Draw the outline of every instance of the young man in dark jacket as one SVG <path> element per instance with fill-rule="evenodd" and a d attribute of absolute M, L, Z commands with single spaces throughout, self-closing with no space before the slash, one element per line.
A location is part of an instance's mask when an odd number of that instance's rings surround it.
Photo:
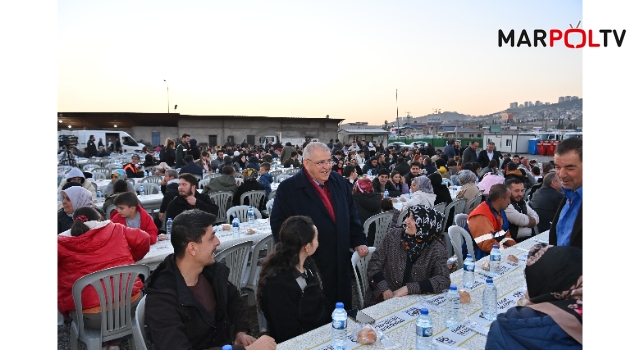
<path fill-rule="evenodd" d="M 167 256 L 146 282 L 144 290 L 146 297 L 146 325 L 155 349 L 220 349 L 223 345 L 234 343 L 233 350 L 276 349 L 275 341 L 270 336 L 262 336 L 258 340 L 247 334 L 249 327 L 247 320 L 246 306 L 237 287 L 228 282 L 229 268 L 224 264 L 215 262 L 215 251 L 220 242 L 213 229 L 216 217 L 200 210 L 195 209 L 183 212 L 175 218 L 172 228 L 172 242 L 174 253 Z"/>
<path fill-rule="evenodd" d="M 384 193 L 385 189 L 389 191 L 389 197 L 397 197 L 401 195 L 403 191 L 395 189 L 389 180 L 390 171 L 386 169 L 383 169 L 378 172 L 378 176 L 372 181 L 373 187 L 373 193 Z"/>
<path fill-rule="evenodd" d="M 214 202 L 213 204 L 208 194 L 200 194 L 197 190 L 198 180 L 191 174 L 188 173 L 179 175 L 178 194 L 168 205 L 165 214 L 164 222 L 169 218 L 175 219 L 176 216 L 185 211 L 191 209 L 199 209 L 217 216 L 219 208 Z"/>

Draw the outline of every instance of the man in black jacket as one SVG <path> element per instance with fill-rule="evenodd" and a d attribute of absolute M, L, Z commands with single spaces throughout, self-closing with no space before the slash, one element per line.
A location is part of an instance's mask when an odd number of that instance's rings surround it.
<path fill-rule="evenodd" d="M 394 170 L 399 172 L 401 176 L 405 176 L 410 171 L 410 167 L 405 158 L 398 155 L 397 159 L 397 163 L 393 170 Z"/>
<path fill-rule="evenodd" d="M 174 218 L 184 211 L 191 209 L 199 209 L 217 216 L 219 208 L 216 204 L 212 203 L 209 195 L 197 193 L 198 180 L 191 174 L 181 174 L 179 177 L 178 194 L 168 205 L 165 214 L 165 222 L 167 218 Z"/>
<path fill-rule="evenodd" d="M 488 142 L 487 149 L 481 151 L 478 156 L 478 161 L 483 169 L 484 168 L 487 167 L 490 160 L 495 159 L 500 168 L 500 159 L 502 158 L 502 154 L 499 151 L 495 150 L 495 142 Z"/>
<path fill-rule="evenodd" d="M 185 159 L 186 164 L 180 169 L 180 174 L 185 174 L 187 173 L 195 175 L 202 177 L 203 172 L 203 168 L 194 162 L 194 157 L 191 155 L 187 155 L 186 154 Z"/>
<path fill-rule="evenodd" d="M 385 169 L 381 169 L 378 173 L 378 177 L 377 177 L 372 181 L 373 187 L 373 193 L 384 193 L 385 189 L 389 191 L 389 197 L 397 197 L 402 194 L 402 190 L 396 190 L 393 186 L 389 180 L 389 176 L 390 174 L 389 170 Z"/>
<path fill-rule="evenodd" d="M 180 168 L 186 165 L 185 158 L 188 153 L 190 137 L 190 135 L 186 133 L 182 135 L 181 140 L 176 147 L 176 155 L 175 166 L 176 168 Z"/>
<path fill-rule="evenodd" d="M 176 217 L 173 224 L 171 242 L 175 252 L 167 256 L 145 283 L 146 304 L 145 308 L 147 329 L 155 349 L 220 349 L 223 345 L 234 343 L 233 350 L 276 349 L 275 341 L 270 336 L 262 336 L 258 340 L 247 334 L 249 327 L 247 320 L 246 306 L 237 287 L 228 282 L 229 268 L 224 264 L 215 262 L 215 253 L 220 241 L 214 231 L 213 226 L 216 216 L 196 209 L 186 211 Z"/>
<path fill-rule="evenodd" d="M 535 192 L 528 204 L 532 208 L 538 213 L 540 221 L 538 224 L 538 229 L 540 233 L 550 229 L 551 220 L 552 221 L 557 210 L 564 198 L 561 189 L 561 185 L 556 176 L 555 172 L 551 172 L 544 177 L 542 187 Z"/>
<path fill-rule="evenodd" d="M 89 157 L 94 157 L 98 156 L 98 153 L 97 148 L 95 143 L 95 139 L 94 135 L 90 135 L 89 139 L 87 143 L 87 152 Z"/>
<path fill-rule="evenodd" d="M 169 203 L 178 195 L 179 180 L 177 171 L 173 169 L 167 169 L 165 173 L 164 177 L 160 184 L 161 186 L 161 191 L 164 195 L 159 211 L 158 217 L 161 223 L 164 219 L 164 213 L 165 213 Z"/>

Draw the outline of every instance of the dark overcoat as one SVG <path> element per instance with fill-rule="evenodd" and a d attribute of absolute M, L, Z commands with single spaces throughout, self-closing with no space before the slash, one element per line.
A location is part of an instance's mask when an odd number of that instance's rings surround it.
<path fill-rule="evenodd" d="M 351 282 L 350 275 L 351 265 L 350 260 L 352 253 L 348 250 L 367 243 L 351 192 L 343 178 L 337 173 L 332 171 L 329 178 L 325 183 L 329 188 L 332 203 L 336 218 L 336 223 L 333 222 L 328 211 L 314 187 L 302 170 L 284 181 L 278 187 L 270 219 L 271 227 L 275 243 L 279 241 L 278 233 L 283 222 L 290 216 L 299 215 L 310 216 L 318 230 L 318 248 L 312 257 L 316 263 L 322 280 L 325 297 L 333 306 L 337 302 L 342 302 L 347 310 L 351 309 Z"/>

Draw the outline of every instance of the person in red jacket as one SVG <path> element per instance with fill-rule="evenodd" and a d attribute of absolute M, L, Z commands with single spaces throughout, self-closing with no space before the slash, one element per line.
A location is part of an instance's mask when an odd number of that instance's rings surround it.
<path fill-rule="evenodd" d="M 118 195 L 113 202 L 117 209 L 111 213 L 110 221 L 121 224 L 131 228 L 139 228 L 147 233 L 150 238 L 150 244 L 155 244 L 158 239 L 158 229 L 153 219 L 139 203 L 138 199 L 135 193 L 131 192 L 125 192 Z M 166 236 L 162 235 L 160 240 L 166 239 Z"/>
<path fill-rule="evenodd" d="M 76 210 L 73 216 L 74 222 L 69 232 L 58 235 L 58 310 L 66 317 L 75 309 L 72 293 L 72 286 L 79 278 L 97 271 L 113 267 L 134 264 L 148 253 L 150 248 L 149 235 L 144 231 L 108 221 L 102 221 L 102 216 L 94 209 L 90 207 L 83 207 Z M 101 323 L 100 305 L 98 296 L 94 288 L 88 287 L 81 292 L 85 328 L 100 329 Z M 132 293 L 132 301 L 136 304 L 140 300 L 143 283 L 138 278 L 134 285 Z M 70 316 L 75 318 L 75 311 Z"/>

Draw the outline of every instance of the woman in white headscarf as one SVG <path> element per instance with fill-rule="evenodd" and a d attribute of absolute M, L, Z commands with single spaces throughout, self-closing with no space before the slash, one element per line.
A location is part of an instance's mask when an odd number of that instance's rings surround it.
<path fill-rule="evenodd" d="M 411 185 L 412 197 L 404 204 L 404 208 L 419 205 L 430 207 L 433 207 L 437 196 L 434 193 L 432 185 L 430 179 L 426 176 L 423 175 L 413 178 Z"/>
<path fill-rule="evenodd" d="M 75 210 L 82 207 L 93 207 L 104 216 L 106 216 L 102 210 L 94 207 L 91 192 L 78 185 L 67 188 L 61 191 L 60 194 L 62 198 L 62 208 L 58 210 L 58 234 L 70 229 L 73 223 L 72 217 Z"/>

